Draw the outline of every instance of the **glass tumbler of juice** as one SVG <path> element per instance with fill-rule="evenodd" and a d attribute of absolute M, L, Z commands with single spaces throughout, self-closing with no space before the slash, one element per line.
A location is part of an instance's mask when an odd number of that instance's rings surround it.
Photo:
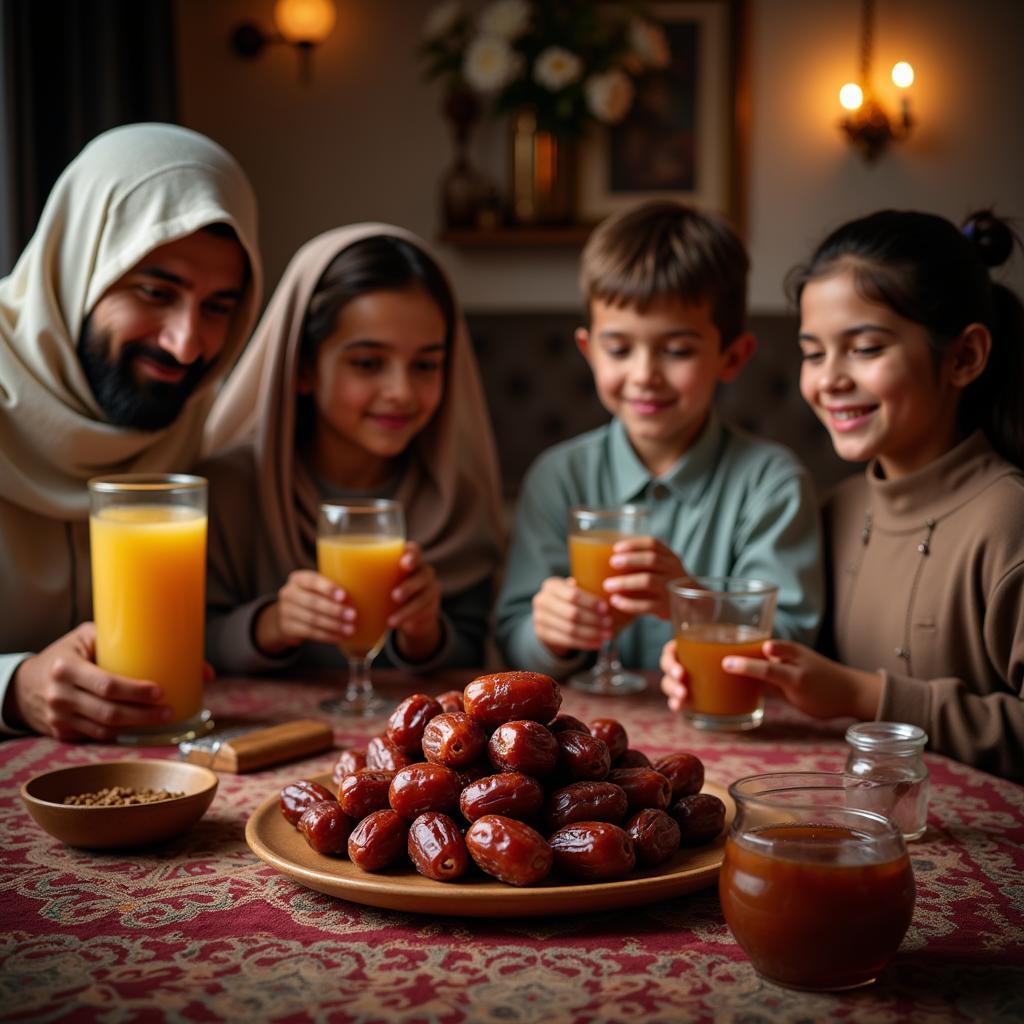
<path fill-rule="evenodd" d="M 770 773 L 740 779 L 728 789 L 737 809 L 728 835 L 718 885 L 725 921 L 759 975 L 776 984 L 806 990 L 835 991 L 869 985 L 895 956 L 912 920 L 915 898 L 914 875 L 900 829 L 890 818 L 853 806 L 864 783 L 842 773 Z"/>
<path fill-rule="evenodd" d="M 730 577 L 692 577 L 672 581 L 668 584 L 678 660 L 686 671 L 687 696 L 683 704 L 682 716 L 697 728 L 716 730 L 749 730 L 761 725 L 764 713 L 763 688 L 757 680 L 727 672 L 721 666 L 726 656 L 762 657 L 761 645 L 770 638 L 778 590 L 774 584 L 759 580 Z"/>
<path fill-rule="evenodd" d="M 174 714 L 172 723 L 149 731 L 135 729 L 118 737 L 119 742 L 152 745 L 194 738 L 212 728 L 210 713 L 203 708 L 203 683 L 207 509 L 207 481 L 197 476 L 128 474 L 90 479 L 90 547 L 97 665 L 111 673 L 157 682 Z"/>
<path fill-rule="evenodd" d="M 348 661 L 349 675 L 344 696 L 326 701 L 320 706 L 326 711 L 345 716 L 369 716 L 383 713 L 389 705 L 373 689 L 369 665 L 383 647 L 388 631 L 387 619 L 396 610 L 390 594 L 401 578 L 399 563 L 405 548 L 404 514 L 400 502 L 368 499 L 324 503 L 320 506 L 317 543 L 318 571 L 346 592 L 348 604 L 356 610 L 355 633 L 338 645 Z"/>

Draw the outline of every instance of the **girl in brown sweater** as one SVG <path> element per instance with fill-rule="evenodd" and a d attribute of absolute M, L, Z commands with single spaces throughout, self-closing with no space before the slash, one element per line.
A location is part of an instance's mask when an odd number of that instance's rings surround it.
<path fill-rule="evenodd" d="M 823 507 L 831 603 L 818 653 L 802 645 L 775 640 L 764 643 L 764 659 L 725 658 L 724 669 L 766 681 L 791 703 L 812 716 L 904 721 L 924 727 L 933 750 L 1011 779 L 1024 780 L 1024 328 L 1024 308 L 1014 292 L 990 280 L 988 268 L 1004 263 L 1014 249 L 1014 234 L 988 211 L 971 216 L 962 231 L 941 217 L 915 212 L 885 211 L 845 224 L 830 235 L 790 279 L 801 313 L 801 393 L 829 431 L 836 451 L 843 459 L 868 463 L 866 473 L 841 483 Z M 662 653 L 663 689 L 675 709 L 685 697 L 685 677 L 670 642 Z"/>

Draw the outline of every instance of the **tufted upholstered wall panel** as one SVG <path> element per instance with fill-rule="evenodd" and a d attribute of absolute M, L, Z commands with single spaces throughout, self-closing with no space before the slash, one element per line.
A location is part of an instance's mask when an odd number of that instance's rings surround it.
<path fill-rule="evenodd" d="M 534 458 L 548 446 L 605 422 L 607 414 L 595 396 L 589 368 L 573 343 L 573 331 L 581 320 L 573 313 L 481 313 L 468 315 L 469 326 L 479 360 L 498 444 L 507 499 L 515 499 L 523 475 Z M 736 381 L 721 388 L 718 400 L 722 414 L 740 427 L 758 435 L 790 446 L 812 471 L 820 495 L 845 476 L 860 468 L 837 459 L 825 430 L 807 408 L 798 391 L 799 361 L 795 318 L 783 315 L 752 316 L 751 327 L 758 339 L 758 352 Z"/>

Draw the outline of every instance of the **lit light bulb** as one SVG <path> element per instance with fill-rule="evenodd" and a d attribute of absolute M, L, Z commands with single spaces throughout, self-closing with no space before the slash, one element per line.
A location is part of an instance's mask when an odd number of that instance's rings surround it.
<path fill-rule="evenodd" d="M 274 10 L 274 20 L 279 30 L 288 42 L 315 44 L 322 43 L 335 25 L 336 13 L 332 0 L 277 0 Z"/>
<path fill-rule="evenodd" d="M 858 109 L 863 104 L 863 92 L 860 86 L 855 83 L 850 82 L 843 85 L 839 92 L 839 101 L 844 108 L 851 111 Z"/>
<path fill-rule="evenodd" d="M 908 88 L 914 82 L 914 71 L 911 65 L 904 61 L 900 61 L 893 66 L 891 73 L 892 80 L 895 85 L 902 89 Z"/>

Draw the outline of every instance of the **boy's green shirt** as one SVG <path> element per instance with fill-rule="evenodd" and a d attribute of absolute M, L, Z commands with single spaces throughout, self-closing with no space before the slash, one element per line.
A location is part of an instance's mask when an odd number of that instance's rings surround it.
<path fill-rule="evenodd" d="M 773 636 L 813 643 L 825 602 L 818 506 L 808 472 L 788 449 L 753 437 L 721 421 L 713 410 L 699 438 L 671 470 L 656 478 L 642 465 L 619 419 L 549 449 L 537 459 L 525 477 L 517 509 L 513 537 L 497 611 L 497 640 L 508 665 L 561 677 L 594 659 L 593 651 L 562 658 L 553 655 L 535 636 L 530 602 L 547 577 L 568 577 L 567 512 L 574 505 L 619 505 L 638 501 L 649 506 L 650 533 L 665 542 L 679 557 L 690 575 L 727 575 L 771 580 L 780 586 Z M 656 668 L 662 647 L 672 634 L 670 622 L 646 615 L 628 626 L 617 638 L 622 664 L 635 668 Z"/>

